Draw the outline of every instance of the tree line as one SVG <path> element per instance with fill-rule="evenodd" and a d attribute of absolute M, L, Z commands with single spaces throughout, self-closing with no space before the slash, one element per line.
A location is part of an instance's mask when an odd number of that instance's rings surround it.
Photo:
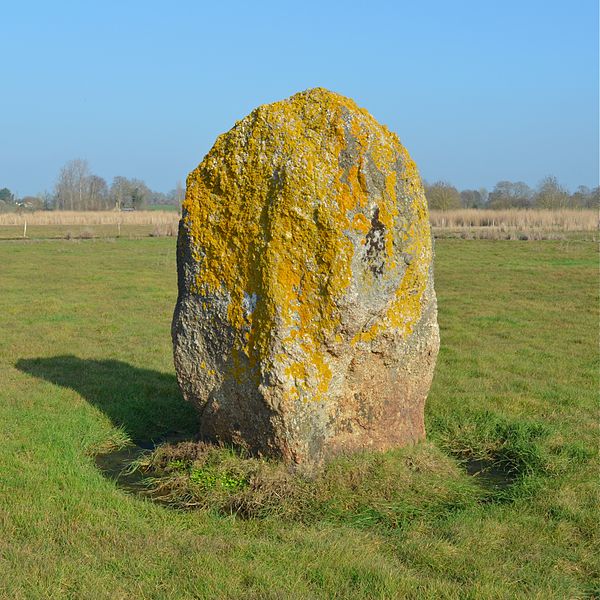
<path fill-rule="evenodd" d="M 101 177 L 91 172 L 87 160 L 75 159 L 68 162 L 61 168 L 53 191 L 19 198 L 7 188 L 0 188 L 0 211 L 23 210 L 138 210 L 147 206 L 180 206 L 184 196 L 184 190 L 180 183 L 168 193 L 157 192 L 150 189 L 143 180 L 118 176 L 114 177 L 110 185 Z M 499 181 L 490 193 L 484 188 L 459 190 L 449 182 L 439 181 L 431 184 L 424 182 L 425 192 L 429 207 L 436 210 L 450 210 L 462 208 L 490 209 L 529 208 L 557 209 L 564 208 L 600 208 L 600 186 L 592 189 L 580 185 L 572 194 L 553 176 L 546 176 L 534 190 L 523 182 Z"/>
<path fill-rule="evenodd" d="M 462 208 L 488 209 L 529 208 L 551 209 L 572 208 L 598 208 L 600 204 L 600 187 L 590 188 L 586 186 L 579 186 L 575 192 L 571 193 L 553 176 L 546 176 L 534 190 L 524 182 L 499 181 L 490 193 L 485 188 L 464 190 L 460 191 L 450 183 L 443 181 L 439 181 L 432 184 L 424 183 L 426 197 L 430 209 L 441 210 L 450 210 Z"/>
<path fill-rule="evenodd" d="M 72 210 L 77 211 L 100 210 L 138 210 L 148 206 L 172 205 L 180 207 L 184 195 L 184 189 L 180 183 L 171 191 L 164 193 L 151 190 L 142 179 L 115 176 L 110 185 L 101 177 L 91 172 L 88 162 L 82 159 L 75 159 L 66 163 L 61 169 L 52 192 L 44 192 L 37 195 L 19 198 L 7 188 L 0 188 L 0 211 L 24 210 Z"/>

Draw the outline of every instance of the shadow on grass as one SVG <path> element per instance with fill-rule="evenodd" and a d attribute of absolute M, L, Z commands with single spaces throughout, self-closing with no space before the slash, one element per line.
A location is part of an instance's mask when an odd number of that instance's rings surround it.
<path fill-rule="evenodd" d="M 197 417 L 191 406 L 183 400 L 174 375 L 136 367 L 121 361 L 84 359 L 71 355 L 63 355 L 47 358 L 19 359 L 15 366 L 23 372 L 75 391 L 84 397 L 89 403 L 98 408 L 110 418 L 114 425 L 123 429 L 134 443 L 143 448 L 151 448 L 164 441 L 176 438 L 191 438 L 197 429 Z"/>

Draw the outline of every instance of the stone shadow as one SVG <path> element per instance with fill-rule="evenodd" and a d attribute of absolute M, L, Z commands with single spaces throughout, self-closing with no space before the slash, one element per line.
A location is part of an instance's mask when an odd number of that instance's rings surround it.
<path fill-rule="evenodd" d="M 198 430 L 197 415 L 190 405 L 183 400 L 174 375 L 137 367 L 118 360 L 83 359 L 69 354 L 52 357 L 21 359 L 16 362 L 16 367 L 23 372 L 75 391 L 108 416 L 114 425 L 123 429 L 137 447 L 150 449 L 162 442 L 177 439 L 191 439 Z"/>

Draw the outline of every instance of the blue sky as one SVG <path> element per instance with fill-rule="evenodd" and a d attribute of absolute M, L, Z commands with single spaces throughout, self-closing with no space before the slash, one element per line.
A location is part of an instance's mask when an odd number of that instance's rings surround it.
<path fill-rule="evenodd" d="M 398 134 L 428 181 L 447 180 L 461 188 L 492 187 L 499 179 L 522 180 L 533 186 L 550 173 L 570 188 L 598 185 L 598 6 L 596 0 L 556 1 L 525 0 L 496 2 L 477 0 L 389 2 L 371 1 L 233 2 L 75 1 L 33 2 L 22 0 L 0 4 L 0 73 L 3 91 L 0 97 L 0 185 L 24 196 L 53 188 L 60 167 L 71 158 L 87 158 L 93 172 L 110 181 L 115 174 L 144 179 L 154 190 L 168 191 L 199 163 L 216 138 L 259 104 L 275 101 L 311 87 L 322 86 L 351 97 Z"/>

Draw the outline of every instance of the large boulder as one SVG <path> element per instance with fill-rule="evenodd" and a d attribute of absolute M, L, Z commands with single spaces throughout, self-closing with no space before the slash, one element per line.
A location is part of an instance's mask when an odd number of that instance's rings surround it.
<path fill-rule="evenodd" d="M 189 175 L 178 239 L 178 297 L 172 328 L 176 374 L 184 397 L 198 408 L 202 436 L 242 446 L 255 453 L 280 457 L 289 462 L 311 466 L 336 453 L 365 448 L 382 449 L 404 445 L 424 437 L 424 404 L 432 378 L 439 342 L 432 264 L 433 253 L 426 201 L 417 168 L 397 136 L 349 99 L 323 89 L 312 89 L 275 104 L 260 106 L 219 138 L 199 166 Z"/>

